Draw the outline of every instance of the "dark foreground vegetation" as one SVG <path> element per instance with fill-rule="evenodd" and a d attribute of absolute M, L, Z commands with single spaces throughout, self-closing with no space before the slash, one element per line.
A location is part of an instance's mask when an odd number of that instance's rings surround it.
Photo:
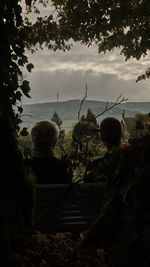
<path fill-rule="evenodd" d="M 95 250 L 96 249 L 91 247 L 85 248 L 80 248 L 80 250 L 76 250 L 83 238 L 77 234 L 65 233 L 59 233 L 55 235 L 50 235 L 44 236 L 39 233 L 37 233 L 29 237 L 31 238 L 27 239 L 27 240 L 22 256 L 23 261 L 24 259 L 25 266 L 42 266 L 40 267 L 47 266 L 70 266 L 74 267 L 79 266 L 79 267 L 84 266 L 101 266 L 106 267 L 110 266 L 106 263 L 108 262 L 107 256 L 103 249 L 99 249 Z"/>
<path fill-rule="evenodd" d="M 112 156 L 105 162 L 105 166 L 99 166 L 99 170 L 101 170 L 106 179 L 106 199 L 100 215 L 93 226 L 86 235 L 82 244 L 85 248 L 90 243 L 95 249 L 100 247 L 101 242 L 112 260 L 113 266 L 149 266 L 150 264 L 149 248 L 150 244 L 150 224 L 149 201 L 150 179 L 150 162 L 149 158 L 150 152 L 150 134 L 132 141 L 131 145 L 124 145 L 112 153 Z"/>
<path fill-rule="evenodd" d="M 49 261 L 59 266 L 114 266 L 123 267 L 127 266 L 146 267 L 150 265 L 150 257 L 149 253 L 150 241 L 150 222 L 149 203 L 150 181 L 150 162 L 149 158 L 150 152 L 150 135 L 148 134 L 137 139 L 131 140 L 131 144 L 122 145 L 113 151 L 110 157 L 99 166 L 99 172 L 95 175 L 99 176 L 99 182 L 104 181 L 103 185 L 106 195 L 102 210 L 92 227 L 86 232 L 79 235 L 68 233 L 47 236 L 42 245 L 42 235 L 34 235 L 27 240 L 30 244 L 26 251 L 26 260 L 28 260 L 33 252 L 34 256 L 31 261 L 35 262 L 37 254 L 43 266 L 47 260 L 47 267 Z M 31 249 L 32 253 L 27 252 Z M 35 242 L 36 246 L 32 244 Z"/>
<path fill-rule="evenodd" d="M 149 207 L 150 177 L 150 135 L 148 134 L 137 139 L 131 140 L 131 143 L 122 145 L 118 148 L 113 150 L 109 158 L 99 165 L 99 172 L 96 174 L 99 178 L 99 183 L 102 184 L 105 194 L 104 204 L 98 217 L 93 225 L 85 232 L 79 234 L 67 233 L 50 234 L 46 235 L 36 231 L 33 227 L 32 220 L 26 221 L 26 227 L 22 222 L 22 215 L 19 208 L 17 199 L 19 195 L 11 197 L 11 193 L 9 193 L 9 198 L 5 199 L 3 206 L 4 208 L 1 207 L 1 216 L 5 214 L 5 222 L 1 223 L 1 239 L 3 262 L 5 267 L 9 263 L 15 262 L 16 266 L 92 266 L 141 267 L 146 267 L 150 265 L 150 256 L 149 252 L 150 242 L 150 218 Z M 30 204 L 31 206 L 33 191 L 28 189 L 28 200 L 30 198 Z M 27 210 L 27 201 L 25 201 L 26 205 L 26 210 L 28 218 L 30 209 Z M 13 210 L 11 215 L 10 206 Z"/>

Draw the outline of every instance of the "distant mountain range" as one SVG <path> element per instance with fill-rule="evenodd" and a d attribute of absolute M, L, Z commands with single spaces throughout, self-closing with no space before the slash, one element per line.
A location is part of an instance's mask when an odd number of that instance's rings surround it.
<path fill-rule="evenodd" d="M 67 100 L 69 101 L 59 102 L 37 103 L 33 104 L 29 104 L 23 105 L 23 112 L 22 117 L 23 125 L 30 127 L 36 122 L 40 120 L 47 119 L 51 119 L 53 113 L 54 113 L 55 110 L 61 118 L 65 126 L 65 122 L 68 121 L 69 123 L 69 128 L 71 127 L 71 123 L 72 123 L 78 120 L 78 115 L 80 107 L 81 106 L 81 112 L 80 111 L 80 116 L 87 113 L 88 108 L 90 108 L 95 115 L 97 115 L 104 111 L 106 107 L 106 102 L 100 101 L 88 100 L 84 101 L 83 105 L 82 106 L 81 105 L 81 100 Z M 124 108 L 125 112 L 125 116 L 128 117 L 133 117 L 138 113 L 142 113 L 142 114 L 150 112 L 150 102 L 126 102 L 128 103 L 123 103 L 118 105 L 110 110 L 106 112 L 101 116 L 99 116 L 99 121 L 105 117 L 110 116 L 115 117 L 119 119 L 121 119 L 122 115 L 122 111 Z M 108 103 L 108 107 L 113 105 L 112 101 Z"/>

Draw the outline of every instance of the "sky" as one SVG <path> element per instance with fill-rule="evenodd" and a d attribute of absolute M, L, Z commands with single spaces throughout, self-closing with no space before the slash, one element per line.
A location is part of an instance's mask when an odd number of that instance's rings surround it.
<path fill-rule="evenodd" d="M 29 99 L 23 96 L 23 103 L 26 104 L 35 103 L 52 102 L 57 101 L 57 93 L 59 93 L 59 101 L 64 101 L 74 99 L 81 99 L 84 97 L 86 84 L 88 89 L 87 100 L 111 101 L 115 101 L 121 94 L 130 101 L 136 101 L 141 102 L 150 101 L 150 80 L 136 82 L 137 77 L 146 71 L 150 64 L 150 55 L 138 61 L 133 58 L 125 62 L 125 59 L 118 49 L 110 52 L 106 52 L 106 54 L 98 54 L 98 50 L 96 46 L 93 46 L 89 48 L 79 43 L 75 43 L 72 49 L 66 52 L 58 51 L 54 52 L 47 49 L 39 50 L 33 54 L 27 51 L 28 59 L 34 66 L 32 73 L 24 73 L 27 75 L 26 79 L 30 81 L 31 93 L 30 91 L 31 98 Z"/>

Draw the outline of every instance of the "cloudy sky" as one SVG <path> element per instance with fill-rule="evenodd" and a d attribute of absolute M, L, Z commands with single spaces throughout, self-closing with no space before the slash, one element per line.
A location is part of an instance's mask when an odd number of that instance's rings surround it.
<path fill-rule="evenodd" d="M 59 101 L 65 101 L 71 99 L 82 99 L 85 93 L 85 86 L 88 85 L 88 95 L 87 99 L 90 100 L 115 101 L 120 94 L 129 99 L 127 101 L 150 101 L 150 80 L 143 81 L 136 83 L 137 77 L 146 71 L 150 64 L 150 58 L 149 56 L 139 61 L 131 59 L 126 62 L 124 56 L 120 54 L 119 49 L 105 54 L 98 54 L 97 48 L 95 46 L 88 48 L 78 43 L 74 45 L 70 51 L 64 52 L 59 51 L 55 52 L 46 49 L 40 50 L 34 54 L 27 52 L 29 61 L 34 64 L 34 69 L 31 74 L 28 74 L 27 78 L 30 82 L 31 90 L 31 99 L 23 98 L 23 103 L 52 102 L 57 100 L 57 93 L 59 93 Z"/>
<path fill-rule="evenodd" d="M 107 101 L 114 101 L 122 93 L 130 101 L 150 101 L 150 82 L 149 80 L 136 83 L 136 78 L 148 68 L 149 64 L 149 57 L 139 61 L 132 59 L 125 62 L 124 57 L 120 55 L 118 50 L 104 54 L 98 54 L 96 47 L 88 48 L 77 43 L 69 52 L 53 52 L 45 49 L 39 51 L 32 55 L 28 54 L 29 59 L 34 65 L 34 70 L 26 77 L 30 81 L 31 91 L 31 99 L 24 98 L 23 103 L 51 102 L 56 101 L 57 91 L 59 94 L 59 100 L 63 101 L 71 99 L 82 99 L 85 93 L 85 86 L 88 85 L 88 97 L 87 99 Z"/>

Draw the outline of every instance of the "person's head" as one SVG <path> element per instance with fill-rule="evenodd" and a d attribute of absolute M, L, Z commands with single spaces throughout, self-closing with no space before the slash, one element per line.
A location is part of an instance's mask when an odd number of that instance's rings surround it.
<path fill-rule="evenodd" d="M 33 155 L 45 155 L 45 156 L 50 154 L 50 152 L 54 152 L 53 151 L 57 142 L 58 137 L 59 133 L 59 129 L 56 123 L 48 120 L 43 120 L 36 123 L 31 130 L 31 135 L 33 146 Z"/>
<path fill-rule="evenodd" d="M 121 124 L 118 119 L 111 117 L 110 117 L 103 119 L 103 120 L 100 125 L 100 130 L 101 138 L 103 142 L 109 150 L 114 146 L 116 147 L 121 143 L 122 131 Z"/>

